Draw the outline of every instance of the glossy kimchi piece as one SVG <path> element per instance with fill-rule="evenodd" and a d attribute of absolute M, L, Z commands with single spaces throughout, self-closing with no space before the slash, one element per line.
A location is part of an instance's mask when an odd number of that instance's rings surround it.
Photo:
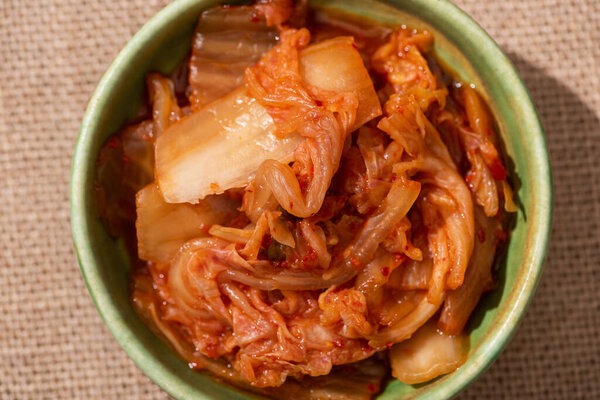
<path fill-rule="evenodd" d="M 305 81 L 309 84 L 333 92 L 339 92 L 352 91 L 357 95 L 359 102 L 354 129 L 356 129 L 375 117 L 381 115 L 381 107 L 370 77 L 356 48 L 352 37 L 343 36 L 335 38 L 310 46 L 301 52 L 299 61 L 300 73 Z"/>
<path fill-rule="evenodd" d="M 289 379 L 281 386 L 277 388 L 264 390 L 267 394 L 279 399 L 310 400 L 368 400 L 381 390 L 382 384 L 386 371 L 385 363 L 376 355 L 370 358 L 353 364 L 336 367 L 327 375 L 317 376 L 306 376 L 299 380 Z"/>
<path fill-rule="evenodd" d="M 187 204 L 170 204 L 165 202 L 156 184 L 152 183 L 139 190 L 136 196 L 136 209 L 137 213 L 136 228 L 138 243 L 138 255 L 140 259 L 156 262 L 167 262 L 180 247 L 190 239 L 207 235 L 208 230 L 211 225 L 228 221 L 236 215 L 239 203 L 226 196 L 210 196 L 195 205 Z"/>
<path fill-rule="evenodd" d="M 156 145 L 156 178 L 165 200 L 170 203 L 196 203 L 207 195 L 221 193 L 230 188 L 245 186 L 253 177 L 260 164 L 269 158 L 285 163 L 292 161 L 294 150 L 304 139 L 295 133 L 282 138 L 277 137 L 275 123 L 265 108 L 254 99 L 248 96 L 242 87 L 211 103 L 173 125 L 158 138 Z M 381 113 L 380 104 L 368 73 L 358 52 L 353 45 L 353 38 L 339 37 L 309 47 L 300 52 L 300 72 L 306 84 L 330 91 L 355 93 L 359 101 L 357 116 L 353 130 Z"/>
<path fill-rule="evenodd" d="M 471 314 L 477 305 L 483 293 L 493 287 L 492 269 L 499 239 L 498 234 L 503 231 L 499 219 L 486 217 L 483 207 L 476 206 L 474 210 L 476 233 L 473 250 L 465 276 L 463 284 L 449 293 L 442 309 L 438 326 L 445 334 L 456 334 L 463 330 Z"/>
<path fill-rule="evenodd" d="M 463 334 L 452 336 L 446 335 L 437 330 L 435 321 L 433 319 L 424 325 L 409 339 L 393 346 L 389 354 L 391 363 L 392 375 L 402 382 L 409 384 L 425 383 L 438 376 L 452 372 L 464 363 L 468 354 L 468 338 Z"/>
<path fill-rule="evenodd" d="M 244 70 L 258 61 L 263 54 L 277 43 L 277 30 L 273 27 L 267 27 L 266 22 L 256 11 L 255 7 L 249 6 L 241 6 L 229 8 L 218 7 L 207 10 L 202 13 L 193 39 L 189 70 L 190 104 L 194 110 L 232 91 L 243 84 Z"/>

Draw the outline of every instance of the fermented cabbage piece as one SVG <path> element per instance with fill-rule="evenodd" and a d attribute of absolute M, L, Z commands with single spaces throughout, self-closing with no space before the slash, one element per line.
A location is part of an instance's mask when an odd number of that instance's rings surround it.
<path fill-rule="evenodd" d="M 461 332 L 484 292 L 493 286 L 492 269 L 496 248 L 499 240 L 498 235 L 502 228 L 499 220 L 486 217 L 482 207 L 478 206 L 474 208 L 476 235 L 473 252 L 467 269 L 463 285 L 449 293 L 442 309 L 438 326 L 446 334 L 456 334 Z"/>
<path fill-rule="evenodd" d="M 373 84 L 365 68 L 359 53 L 356 49 L 353 37 L 341 36 L 313 45 L 303 50 L 300 54 L 299 62 L 300 74 L 307 83 L 322 89 L 337 92 L 351 91 L 357 95 L 359 102 L 354 129 L 358 128 L 365 123 L 381 114 L 381 108 L 379 100 L 374 91 Z"/>
<path fill-rule="evenodd" d="M 336 368 L 328 375 L 316 377 L 305 376 L 301 381 L 289 380 L 279 388 L 268 390 L 267 393 L 281 399 L 308 400 L 367 400 L 380 390 L 386 369 L 382 361 L 376 357 L 371 358 L 354 364 L 351 368 L 345 367 Z"/>
<path fill-rule="evenodd" d="M 390 358 L 392 370 L 392 375 L 401 381 L 408 384 L 416 384 L 426 382 L 440 375 L 452 372 L 462 365 L 466 359 L 468 351 L 468 338 L 463 335 L 449 336 L 437 331 L 435 320 L 431 320 L 422 327 L 409 339 L 393 346 L 390 352 Z"/>
<path fill-rule="evenodd" d="M 190 239 L 207 235 L 208 229 L 211 225 L 231 220 L 237 213 L 236 209 L 239 203 L 225 196 L 216 197 L 210 196 L 195 205 L 185 204 L 170 204 L 165 202 L 156 184 L 151 183 L 139 191 L 136 196 L 136 208 L 137 214 L 136 227 L 138 242 L 138 256 L 142 259 L 157 262 L 167 262 L 180 247 Z"/>
<path fill-rule="evenodd" d="M 292 161 L 294 149 L 305 139 L 296 134 L 291 134 L 284 138 L 275 136 L 276 126 L 265 108 L 252 98 L 247 96 L 244 88 L 239 88 L 174 124 L 157 139 L 155 152 L 157 180 L 166 201 L 170 203 L 190 202 L 196 203 L 207 195 L 221 193 L 227 189 L 247 185 L 263 161 L 272 159 L 285 163 Z M 360 55 L 353 45 L 353 39 L 348 37 L 332 39 L 307 48 L 300 53 L 301 72 L 306 83 L 329 91 L 346 91 L 355 93 L 359 101 L 355 129 L 382 112 L 371 80 Z"/>
<path fill-rule="evenodd" d="M 192 51 L 189 66 L 189 84 L 190 94 L 189 98 L 192 108 L 195 110 L 232 91 L 243 84 L 244 70 L 258 61 L 263 54 L 276 44 L 277 38 L 277 30 L 273 27 L 267 27 L 264 19 L 257 15 L 255 7 L 249 6 L 228 8 L 218 7 L 204 11 L 201 15 L 194 36 L 192 44 Z"/>

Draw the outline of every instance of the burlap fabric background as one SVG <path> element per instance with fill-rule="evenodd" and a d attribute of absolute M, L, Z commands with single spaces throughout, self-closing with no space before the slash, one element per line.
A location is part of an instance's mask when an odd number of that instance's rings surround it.
<path fill-rule="evenodd" d="M 105 328 L 86 291 L 73 252 L 69 222 L 68 187 L 70 163 L 79 124 L 89 98 L 103 72 L 126 41 L 168 0 L 0 0 L 0 399 L 165 399 L 169 398 L 135 367 Z M 582 399 L 600 398 L 600 78 L 600 2 L 593 0 L 461 0 L 456 2 L 489 32 L 512 59 L 533 96 L 547 132 L 555 181 L 555 226 L 545 274 L 538 293 L 521 328 L 502 356 L 479 381 L 460 396 L 465 399 L 497 398 Z"/>

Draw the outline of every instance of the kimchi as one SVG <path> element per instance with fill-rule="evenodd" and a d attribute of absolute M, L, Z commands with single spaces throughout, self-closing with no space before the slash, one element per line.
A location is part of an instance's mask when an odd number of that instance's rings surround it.
<path fill-rule="evenodd" d="M 187 60 L 171 75 L 147 74 L 147 103 L 139 119 L 108 139 L 100 154 L 96 184 L 99 212 L 114 236 L 123 236 L 133 250 L 132 303 L 142 319 L 192 367 L 247 390 L 275 398 L 328 399 L 369 399 L 380 391 L 388 374 L 408 384 L 423 383 L 461 367 L 470 352 L 465 327 L 482 294 L 494 286 L 493 265 L 499 246 L 507 240 L 505 217 L 516 209 L 492 114 L 474 86 L 459 81 L 439 66 L 432 51 L 433 36 L 429 32 L 330 15 L 307 9 L 305 2 L 259 1 L 254 5 L 217 7 L 201 13 Z"/>

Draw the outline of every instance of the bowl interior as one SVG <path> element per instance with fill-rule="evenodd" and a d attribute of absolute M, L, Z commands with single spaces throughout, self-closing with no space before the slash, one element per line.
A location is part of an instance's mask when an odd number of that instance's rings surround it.
<path fill-rule="evenodd" d="M 314 0 L 309 3 L 318 8 L 334 9 L 394 25 L 405 25 L 431 30 L 435 39 L 434 50 L 438 59 L 464 81 L 475 84 L 490 106 L 503 141 L 509 168 L 518 199 L 519 211 L 513 221 L 514 226 L 505 254 L 497 260 L 498 284 L 494 291 L 483 298 L 469 324 L 471 350 L 469 359 L 458 371 L 426 384 L 411 386 L 392 379 L 378 399 L 433 398 L 451 397 L 477 377 L 496 357 L 510 338 L 523 314 L 539 280 L 551 222 L 551 181 L 547 151 L 539 121 L 527 93 L 509 61 L 479 26 L 457 8 L 446 1 L 413 0 L 409 1 Z M 176 398 L 239 399 L 255 397 L 214 381 L 206 375 L 193 371 L 141 322 L 131 306 L 129 298 L 129 260 L 122 241 L 110 238 L 96 215 L 93 193 L 96 160 L 103 141 L 135 115 L 143 98 L 145 74 L 150 71 L 170 72 L 188 53 L 193 30 L 200 12 L 220 2 L 216 0 L 181 0 L 173 3 L 155 17 L 132 39 L 113 63 L 100 83 L 90 103 L 83 122 L 74 157 L 71 185 L 71 217 L 76 251 L 86 283 L 100 313 L 111 331 L 128 354 L 147 375 Z"/>

